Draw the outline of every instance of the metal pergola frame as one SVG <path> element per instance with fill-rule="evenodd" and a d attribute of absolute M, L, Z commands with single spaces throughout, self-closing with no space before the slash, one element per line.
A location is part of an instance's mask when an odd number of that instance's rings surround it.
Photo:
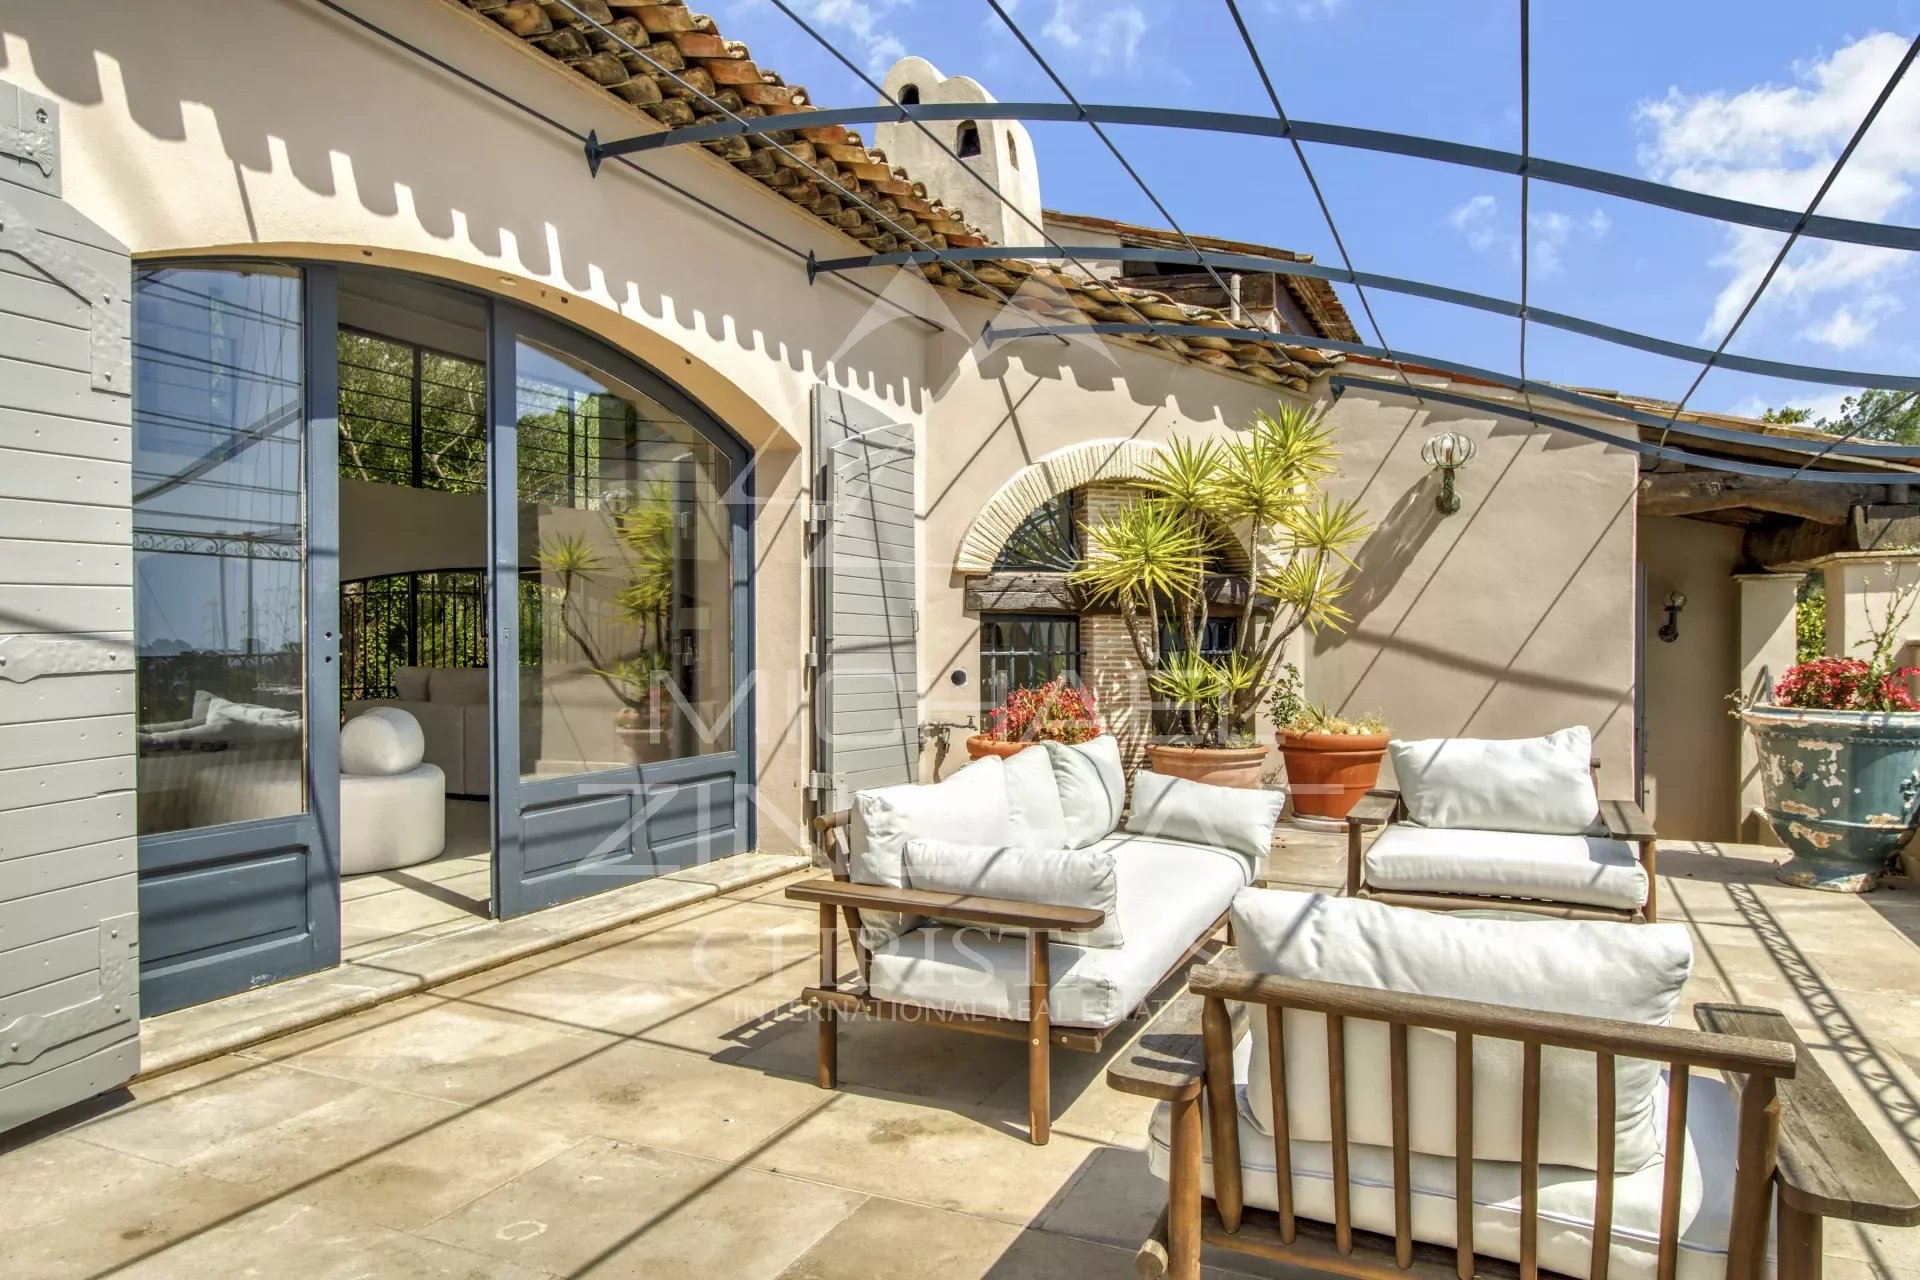
<path fill-rule="evenodd" d="M 1908 402 L 1920 387 L 1920 376 L 1845 369 L 1729 354 L 1727 349 L 1800 237 L 1912 251 L 1920 248 L 1920 228 L 1819 215 L 1820 204 L 1920 51 L 1917 36 L 1803 212 L 1736 200 L 1535 156 L 1531 152 L 1530 3 L 1519 0 L 1519 82 L 1521 150 L 1517 153 L 1401 133 L 1289 118 L 1236 0 L 1224 0 L 1274 110 L 1271 117 L 1180 108 L 1085 103 L 1077 97 L 998 0 L 986 2 L 1066 99 L 1065 103 L 899 103 L 784 2 L 776 7 L 883 97 L 884 105 L 755 117 L 726 112 L 726 119 L 606 142 L 590 131 L 584 147 L 592 174 L 605 160 L 737 136 L 769 135 L 801 127 L 910 122 L 951 156 L 953 152 L 927 128 L 927 123 L 985 119 L 1087 124 L 1186 245 L 1186 250 L 1062 245 L 1038 226 L 1046 246 L 929 247 L 909 235 L 915 250 L 825 260 L 806 254 L 809 280 L 876 267 L 944 265 L 970 277 L 966 264 L 998 260 L 1046 260 L 1148 262 L 1199 267 L 1227 292 L 1221 270 L 1253 270 L 1348 284 L 1354 288 L 1378 342 L 1369 344 L 1259 330 L 1156 323 L 1129 306 L 1141 323 L 1042 324 L 985 329 L 985 341 L 1078 334 L 1210 337 L 1276 344 L 1291 336 L 1308 345 L 1384 360 L 1394 368 L 1404 392 L 1420 400 L 1463 401 L 1413 384 L 1401 358 L 1520 391 L 1526 407 L 1516 415 L 1539 425 L 1620 443 L 1614 436 L 1533 411 L 1534 394 L 1557 398 L 1596 413 L 1661 430 L 1655 454 L 1715 469 L 1839 483 L 1859 483 L 1860 472 L 1820 473 L 1809 469 L 1830 454 L 1866 459 L 1915 455 L 1907 445 L 1855 445 L 1849 437 L 1873 424 L 1867 420 L 1825 443 L 1679 421 L 1712 368 L 1845 387 L 1901 392 Z M 1530 305 L 1527 216 L 1533 179 L 1733 224 L 1787 233 L 1772 264 L 1721 342 L 1713 350 Z M 1305 141 L 1516 175 L 1521 179 L 1520 293 L 1519 302 L 1417 280 L 1357 271 L 1304 150 Z M 1108 135 L 1105 124 L 1178 128 L 1281 139 L 1291 144 L 1343 261 L 1343 268 L 1200 249 Z M 1656 355 L 1700 364 L 1693 383 L 1664 418 L 1527 377 L 1528 321 Z M 1365 293 L 1371 287 L 1518 319 L 1518 377 L 1435 358 L 1398 353 L 1388 344 Z M 1723 443 L 1756 445 L 1812 455 L 1796 469 L 1762 469 L 1664 447 L 1671 432 Z M 999 190 L 974 175 L 995 198 L 1033 225 Z M 1368 384 L 1348 377 L 1335 386 Z"/>

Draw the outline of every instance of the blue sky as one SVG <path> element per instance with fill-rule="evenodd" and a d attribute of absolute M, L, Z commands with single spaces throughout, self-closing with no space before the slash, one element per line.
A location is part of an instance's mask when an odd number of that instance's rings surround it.
<path fill-rule="evenodd" d="M 1857 0 L 1814 6 L 1765 0 L 1534 4 L 1532 136 L 1535 154 L 1769 204 L 1803 209 L 1920 25 L 1920 0 Z M 1289 115 L 1519 149 L 1518 4 L 1413 0 L 1241 0 Z M 1535 182 L 1531 195 L 1530 300 L 1537 305 L 1708 347 L 1717 345 L 1784 237 Z M 1309 145 L 1308 153 L 1357 268 L 1510 297 L 1519 296 L 1519 179 L 1425 162 Z M 1214 0 L 1020 0 L 1006 5 L 1079 99 L 1262 113 L 1271 110 L 1224 5 Z M 1805 363 L 1904 372 L 1920 369 L 1920 255 L 1802 240 L 1730 350 Z M 1281 141 L 1123 127 L 1109 132 L 1186 231 L 1280 245 L 1335 264 L 1339 257 L 1288 146 Z M 1061 100 L 1061 95 L 983 0 L 789 0 L 875 76 L 904 52 L 930 58 L 946 75 L 971 74 L 1002 100 Z M 1910 224 L 1920 222 L 1920 67 L 1915 67 L 1821 207 L 1823 213 Z M 1031 125 L 1047 206 L 1134 221 L 1161 221 L 1126 173 L 1084 126 Z M 1518 322 L 1411 298 L 1369 292 L 1387 341 L 1398 349 L 1517 371 Z M 873 94 L 766 0 L 715 0 L 720 27 L 827 107 L 872 102 Z M 1696 367 L 1532 326 L 1529 375 L 1677 400 Z M 1749 412 L 1785 402 L 1832 410 L 1844 391 L 1714 371 L 1691 402 L 1698 408 Z M 1341 286 L 1350 311 L 1372 341 L 1353 293 Z"/>

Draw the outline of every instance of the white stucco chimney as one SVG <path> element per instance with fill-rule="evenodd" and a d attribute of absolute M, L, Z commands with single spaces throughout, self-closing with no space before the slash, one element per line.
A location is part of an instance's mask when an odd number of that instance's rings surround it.
<path fill-rule="evenodd" d="M 963 158 L 958 160 L 935 144 L 914 122 L 878 124 L 874 141 L 892 164 L 905 167 L 914 179 L 925 184 L 930 195 L 964 212 L 967 220 L 982 229 L 990 239 L 1000 244 L 1025 245 L 1042 243 L 1040 183 L 1031 138 L 1021 123 L 984 118 L 926 123 L 925 128 Z M 970 76 L 945 77 L 926 59 L 907 56 L 895 63 L 882 82 L 886 94 L 903 103 L 991 103 L 997 100 Z M 999 192 L 998 198 L 981 180 Z"/>

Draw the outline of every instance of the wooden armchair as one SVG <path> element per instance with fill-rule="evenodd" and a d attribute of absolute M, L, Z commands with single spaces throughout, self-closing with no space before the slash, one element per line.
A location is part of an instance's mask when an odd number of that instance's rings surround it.
<path fill-rule="evenodd" d="M 786 889 L 786 898 L 818 905 L 820 926 L 820 977 L 817 985 L 804 988 L 799 999 L 814 1010 L 818 1023 L 818 1077 L 821 1088 L 838 1087 L 838 1021 L 849 1014 L 933 1026 L 1027 1043 L 1030 1139 L 1036 1145 L 1044 1145 L 1050 1137 L 1050 1054 L 1053 1046 L 1095 1053 L 1139 1008 L 1117 1010 L 1109 1024 L 1098 1026 L 1055 1026 L 1053 1004 L 1052 943 L 1073 944 L 1074 935 L 1100 927 L 1106 918 L 1102 910 L 856 883 L 851 880 L 845 833 L 851 822 L 851 811 L 843 810 L 815 819 L 829 858 L 831 876 L 807 880 Z M 1025 931 L 1025 1019 L 965 1013 L 876 997 L 868 990 L 873 957 L 862 936 L 862 911 L 928 916 L 946 923 Z M 1196 956 L 1225 924 L 1225 912 L 1206 909 L 1212 921 L 1153 985 L 1157 989 Z M 843 978 L 839 972 L 837 915 L 845 921 L 858 972 Z"/>
<path fill-rule="evenodd" d="M 1658 891 L 1655 832 L 1645 813 L 1631 800 L 1600 800 L 1603 838 L 1633 845 L 1646 882 L 1644 903 L 1636 908 L 1564 901 L 1542 894 L 1450 891 L 1436 882 L 1430 887 L 1384 887 L 1370 883 L 1366 873 L 1366 831 L 1405 822 L 1408 813 L 1399 791 L 1378 788 L 1365 795 L 1347 817 L 1348 848 L 1345 887 L 1347 896 L 1370 898 L 1391 904 L 1431 910 L 1454 910 L 1505 906 L 1535 914 L 1572 918 L 1651 922 L 1658 919 Z M 1508 839 L 1511 833 L 1497 833 Z"/>
<path fill-rule="evenodd" d="M 1900 1226 L 1920 1223 L 1920 1202 L 1779 1015 L 1766 1010 L 1704 1005 L 1695 1010 L 1701 1032 L 1245 973 L 1231 952 L 1191 972 L 1189 991 L 1150 1024 L 1128 1057 L 1107 1073 L 1112 1088 L 1161 1101 L 1168 1112 L 1168 1206 L 1135 1259 L 1141 1277 L 1198 1280 L 1203 1244 L 1348 1277 L 1411 1275 L 1433 1280 L 1513 1273 L 1530 1280 L 1541 1271 L 1541 1054 L 1547 1048 L 1593 1054 L 1598 1097 L 1611 1099 L 1617 1058 L 1660 1060 L 1671 1069 L 1666 1151 L 1686 1152 L 1689 1068 L 1721 1071 L 1737 1099 L 1737 1149 L 1728 1155 L 1733 1189 L 1724 1256 L 1727 1280 L 1759 1280 L 1764 1271 L 1769 1216 L 1776 1213 L 1779 1280 L 1815 1280 L 1821 1273 L 1822 1226 L 1826 1217 Z M 1522 1046 L 1518 1257 L 1493 1258 L 1475 1250 L 1476 1197 L 1453 1196 L 1452 1247 L 1416 1238 L 1409 1142 L 1407 1044 L 1410 1027 L 1452 1033 L 1462 1081 L 1471 1080 L 1475 1037 L 1516 1042 Z M 1331 1221 L 1309 1220 L 1296 1211 L 1295 1151 L 1284 1122 L 1275 1124 L 1273 1168 L 1256 1187 L 1243 1168 L 1233 1057 L 1251 1004 L 1323 1014 L 1328 1018 L 1332 1193 Z M 1349 1107 L 1384 1105 L 1392 1111 L 1391 1235 L 1356 1228 L 1347 1130 Z M 1386 1099 L 1346 1097 L 1343 1050 L 1347 1018 L 1388 1024 L 1391 1094 Z M 1687 1224 L 1681 1209 L 1683 1156 L 1666 1161 L 1659 1198 L 1657 1276 L 1671 1280 Z M 1586 1276 L 1604 1280 L 1614 1251 L 1615 1182 L 1609 1144 L 1596 1178 Z M 1282 1017 L 1267 1018 L 1272 1078 L 1246 1086 L 1270 1090 L 1275 1117 L 1288 1116 Z M 1455 1088 L 1456 1132 L 1468 1135 L 1454 1155 L 1456 1184 L 1475 1185 L 1471 1089 Z M 1611 1138 L 1612 1106 L 1603 1106 L 1602 1138 Z M 1275 1207 L 1251 1208 L 1249 1193 Z"/>

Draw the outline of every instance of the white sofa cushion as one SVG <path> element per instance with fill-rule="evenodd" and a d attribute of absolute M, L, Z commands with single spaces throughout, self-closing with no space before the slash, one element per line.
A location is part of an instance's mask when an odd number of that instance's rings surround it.
<path fill-rule="evenodd" d="M 1579 725 L 1539 738 L 1510 740 L 1440 739 L 1389 742 L 1395 778 L 1411 819 L 1423 826 L 1564 834 L 1588 834 L 1596 829 L 1599 805 L 1593 782 L 1591 737 L 1588 728 Z"/>
<path fill-rule="evenodd" d="M 341 728 L 339 736 L 339 767 L 342 774 L 358 776 L 389 776 L 404 773 L 419 766 L 424 758 L 425 738 L 420 723 L 404 709 L 388 706 L 371 707 L 348 720 Z"/>
<path fill-rule="evenodd" d="M 1050 943 L 1049 1015 L 1053 1024 L 1094 1028 L 1114 1027 L 1134 1010 L 1215 922 L 1251 876 L 1245 858 L 1223 850 L 1117 833 L 1086 851 L 1111 854 L 1118 881 L 1118 921 L 1126 944 L 1118 948 L 1090 948 L 1056 940 Z M 1019 1019 L 1028 1017 L 1026 937 L 996 937 L 978 928 L 928 925 L 899 937 L 874 953 L 869 968 L 869 990 L 875 997 L 971 1014 Z"/>
<path fill-rule="evenodd" d="M 1649 1025 L 1669 1024 L 1692 966 L 1692 943 L 1684 925 L 1541 920 L 1520 922 L 1461 918 L 1321 895 L 1250 888 L 1235 898 L 1232 917 L 1241 961 L 1250 971 L 1392 991 L 1466 999 L 1532 1010 L 1590 1015 Z M 1592 1054 L 1549 1048 L 1542 1053 L 1540 1161 L 1591 1169 L 1597 1166 L 1595 1071 Z M 1477 1036 L 1474 1063 L 1474 1153 L 1491 1161 L 1520 1159 L 1521 1046 Z M 1414 1028 L 1408 1038 L 1412 1150 L 1438 1156 L 1454 1155 L 1454 1048 L 1451 1034 Z M 1305 1141 L 1330 1141 L 1325 1018 L 1289 1009 L 1283 1022 L 1291 1132 Z M 1350 1019 L 1347 1024 L 1348 1109 L 1350 1140 L 1384 1146 L 1392 1144 L 1387 1027 L 1382 1023 Z M 1660 1064 L 1623 1057 L 1616 1062 L 1615 1167 L 1632 1172 L 1657 1156 L 1661 1136 L 1654 1119 Z M 1253 1079 L 1267 1079 L 1266 1008 L 1255 1006 Z M 1253 1122 L 1264 1132 L 1273 1132 L 1272 1099 L 1267 1089 L 1253 1089 L 1247 1099 Z"/>
<path fill-rule="evenodd" d="M 1675 1261 L 1678 1280 L 1721 1280 L 1730 1232 L 1737 1134 L 1737 1103 L 1718 1076 L 1695 1075 L 1690 1084 L 1680 1208 L 1683 1229 Z M 1588 1170 L 1543 1165 L 1539 1171 L 1539 1267 L 1585 1280 L 1590 1274 L 1596 1180 Z M 1654 1280 L 1657 1270 L 1660 1209 L 1666 1166 L 1657 1158 L 1635 1172 L 1615 1178 L 1609 1272 L 1613 1280 Z M 1477 1159 L 1474 1166 L 1474 1246 L 1480 1254 L 1518 1262 L 1522 1207 L 1519 1164 Z M 1416 1154 L 1410 1158 L 1411 1231 L 1415 1240 L 1444 1247 L 1456 1245 L 1456 1179 L 1453 1159 Z M 1390 1236 L 1395 1226 L 1391 1148 L 1354 1144 L 1349 1147 L 1350 1211 L 1354 1227 Z M 1329 1224 L 1335 1216 L 1330 1144 L 1295 1140 L 1289 1145 L 1296 1213 Z M 1238 1130 L 1245 1203 L 1269 1211 L 1277 1210 L 1277 1165 L 1273 1140 L 1241 1115 Z M 1155 1111 L 1149 1128 L 1149 1165 L 1156 1177 L 1168 1177 L 1171 1106 L 1163 1102 Z M 1203 1125 L 1202 1195 L 1213 1195 L 1211 1134 Z M 1236 1076 L 1243 1089 L 1249 1078 L 1250 1035 L 1235 1052 Z M 1654 1119 L 1664 1133 L 1667 1090 L 1656 1090 Z"/>
<path fill-rule="evenodd" d="M 1007 811 L 1014 842 L 1022 847 L 1039 850 L 1059 850 L 1067 845 L 1067 836 L 1061 796 L 1045 742 L 1031 746 L 1003 760 Z M 951 840 L 975 838 L 973 832 L 964 829 L 928 834 Z"/>
<path fill-rule="evenodd" d="M 1636 910 L 1646 904 L 1649 881 L 1633 844 L 1604 837 L 1428 828 L 1404 822 L 1386 826 L 1363 857 L 1366 884 L 1384 890 L 1524 897 L 1591 906 Z"/>
<path fill-rule="evenodd" d="M 996 756 L 972 762 L 937 784 L 903 784 L 854 793 L 848 845 L 849 873 L 853 882 L 907 888 L 902 862 L 906 843 L 913 838 L 948 839 L 962 833 L 976 841 L 998 844 L 1013 842 L 1004 762 Z M 863 930 L 868 946 L 874 947 L 918 924 L 919 918 L 899 913 L 862 912 Z"/>
<path fill-rule="evenodd" d="M 1126 781 L 1116 738 L 1104 733 L 1082 744 L 1043 743 L 1051 762 L 1061 802 L 1068 847 L 1083 848 L 1111 834 L 1119 826 L 1126 799 Z"/>
<path fill-rule="evenodd" d="M 906 843 L 903 861 L 907 883 L 911 888 L 1054 905 L 1094 908 L 1106 913 L 1106 920 L 1095 929 L 1057 935 L 1064 941 L 1087 947 L 1119 947 L 1124 942 L 1118 910 L 1118 879 L 1113 856 L 1105 852 L 1059 848 L 1041 850 L 1002 846 L 962 844 L 941 840 L 913 839 Z M 1025 933 L 1022 929 L 997 931 Z"/>
<path fill-rule="evenodd" d="M 1132 804 L 1124 828 L 1130 832 L 1229 849 L 1252 861 L 1256 874 L 1264 866 L 1270 850 L 1275 827 L 1286 802 L 1284 791 L 1225 787 L 1162 775 L 1149 770 L 1135 774 Z"/>
<path fill-rule="evenodd" d="M 397 700 L 408 701 L 428 701 L 430 669 L 416 666 L 401 666 L 394 669 L 393 677 Z"/>

